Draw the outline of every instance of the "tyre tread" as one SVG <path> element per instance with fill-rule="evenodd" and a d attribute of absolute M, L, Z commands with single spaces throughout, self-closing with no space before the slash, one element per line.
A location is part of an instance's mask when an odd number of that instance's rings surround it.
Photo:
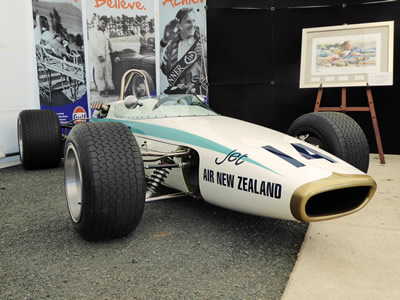
<path fill-rule="evenodd" d="M 21 126 L 23 149 L 23 153 L 21 158 L 23 165 L 26 169 L 39 169 L 57 167 L 61 160 L 62 148 L 61 129 L 59 120 L 57 114 L 51 110 L 24 110 L 19 114 L 19 118 Z"/>
<path fill-rule="evenodd" d="M 75 127 L 69 136 L 69 140 L 77 144 L 81 157 L 82 170 L 84 179 L 84 195 L 86 204 L 83 208 L 82 224 L 75 224 L 78 231 L 87 239 L 101 239 L 121 237 L 127 235 L 137 227 L 143 213 L 145 197 L 145 178 L 143 164 L 139 148 L 135 139 L 128 127 L 120 123 L 95 123 L 89 122 Z"/>

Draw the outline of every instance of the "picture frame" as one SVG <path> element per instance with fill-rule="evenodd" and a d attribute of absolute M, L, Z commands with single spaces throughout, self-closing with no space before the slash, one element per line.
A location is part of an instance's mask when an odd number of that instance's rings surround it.
<path fill-rule="evenodd" d="M 379 22 L 311 28 L 304 28 L 302 32 L 302 42 L 300 76 L 300 88 L 337 87 L 363 86 L 388 85 L 393 85 L 393 59 L 394 37 L 394 21 Z"/>

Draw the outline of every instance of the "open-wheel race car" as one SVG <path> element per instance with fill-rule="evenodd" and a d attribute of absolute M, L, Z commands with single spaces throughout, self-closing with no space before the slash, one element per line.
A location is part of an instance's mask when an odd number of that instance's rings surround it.
<path fill-rule="evenodd" d="M 94 114 L 90 120 L 73 126 L 69 123 L 60 125 L 55 112 L 47 110 L 30 110 L 21 112 L 18 121 L 18 138 L 22 163 L 27 169 L 57 166 L 64 155 L 65 185 L 68 210 L 74 227 L 84 238 L 89 240 L 122 237 L 133 231 L 140 222 L 146 201 L 189 195 L 218 206 L 245 213 L 268 217 L 309 222 L 326 220 L 348 215 L 364 207 L 370 200 L 376 189 L 375 181 L 366 174 L 369 162 L 369 151 L 365 135 L 355 121 L 345 114 L 330 112 L 306 114 L 296 119 L 289 129 L 289 135 L 246 122 L 220 115 L 214 112 L 197 95 L 171 95 L 159 99 L 148 96 L 140 100 L 133 95 L 124 96 L 125 92 L 135 74 L 142 74 L 146 83 L 146 76 L 137 70 L 129 70 L 122 78 L 120 100 L 109 103 L 93 103 Z M 71 129 L 69 135 L 61 134 L 61 128 Z"/>

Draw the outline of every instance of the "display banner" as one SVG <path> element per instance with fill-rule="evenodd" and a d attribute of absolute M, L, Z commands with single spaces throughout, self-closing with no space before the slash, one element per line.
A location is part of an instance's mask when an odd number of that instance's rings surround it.
<path fill-rule="evenodd" d="M 160 0 L 159 5 L 160 41 L 160 88 L 162 93 L 169 94 L 196 94 L 201 95 L 206 99 L 208 95 L 207 58 L 206 21 L 206 0 L 177 1 L 175 0 Z"/>
<path fill-rule="evenodd" d="M 39 91 L 40 99 L 40 105 L 42 109 L 52 109 L 57 113 L 62 123 L 69 121 L 80 122 L 79 119 L 88 117 L 88 107 L 86 81 L 82 18 L 82 5 L 81 0 L 33 0 L 32 2 L 35 44 Z"/>
<path fill-rule="evenodd" d="M 151 94 L 156 95 L 155 29 L 154 14 L 154 0 L 135 1 L 131 0 L 86 0 L 86 9 L 88 56 L 90 85 L 89 102 L 100 101 L 107 102 L 119 99 L 121 87 L 121 78 L 128 69 L 138 69 L 145 73 Z M 139 97 L 145 96 L 144 81 L 142 77 L 138 76 L 132 79 L 126 89 L 125 95 L 133 94 Z"/>

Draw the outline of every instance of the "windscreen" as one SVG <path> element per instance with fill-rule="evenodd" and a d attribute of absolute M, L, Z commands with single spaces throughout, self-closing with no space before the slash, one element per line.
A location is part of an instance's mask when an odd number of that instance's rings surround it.
<path fill-rule="evenodd" d="M 160 98 L 150 98 L 137 100 L 138 104 L 131 107 L 126 104 L 127 99 L 117 104 L 115 108 L 116 109 L 115 113 L 117 118 L 138 119 L 146 119 L 161 118 L 199 116 L 214 116 L 219 115 L 202 102 L 202 99 L 195 95 L 168 95 Z"/>

